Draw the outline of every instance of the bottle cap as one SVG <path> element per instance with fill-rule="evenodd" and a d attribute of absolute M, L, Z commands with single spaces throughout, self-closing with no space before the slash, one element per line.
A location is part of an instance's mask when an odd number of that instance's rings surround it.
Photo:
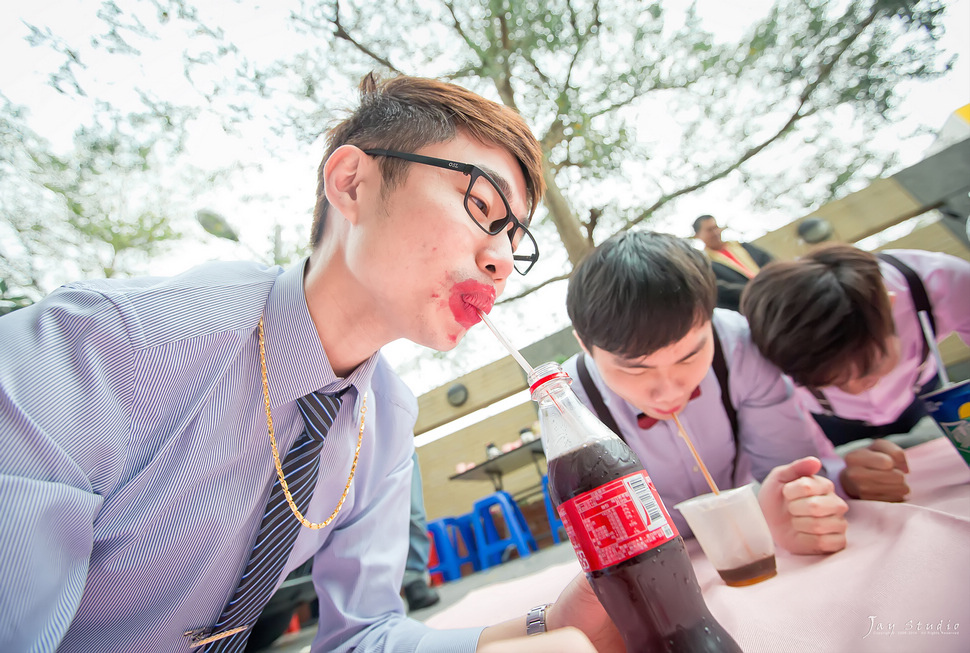
<path fill-rule="evenodd" d="M 561 369 L 557 371 L 540 378 L 530 386 L 530 393 L 535 391 L 536 388 L 549 381 L 556 378 L 563 378 L 568 379 L 570 378 L 566 372 Z"/>

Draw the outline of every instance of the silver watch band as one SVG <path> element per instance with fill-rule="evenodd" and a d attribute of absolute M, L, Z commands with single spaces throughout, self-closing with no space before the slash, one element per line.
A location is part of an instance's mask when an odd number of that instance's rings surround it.
<path fill-rule="evenodd" d="M 545 604 L 531 609 L 527 615 L 526 622 L 526 627 L 527 635 L 530 636 L 546 632 L 546 617 L 545 613 L 550 604 Z"/>

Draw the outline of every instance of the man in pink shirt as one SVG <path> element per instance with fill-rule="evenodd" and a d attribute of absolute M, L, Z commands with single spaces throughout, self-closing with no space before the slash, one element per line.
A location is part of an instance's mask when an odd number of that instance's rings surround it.
<path fill-rule="evenodd" d="M 831 441 L 837 445 L 865 438 L 876 439 L 870 447 L 847 454 L 842 488 L 852 497 L 893 501 L 902 501 L 910 490 L 905 482 L 906 458 L 902 449 L 881 437 L 907 432 L 927 413 L 919 397 L 938 383 L 936 364 L 923 335 L 918 312 L 926 310 L 934 326 L 936 342 L 954 333 L 970 344 L 970 262 L 940 253 L 894 249 L 877 256 L 848 245 L 830 245 L 816 250 L 797 261 L 769 264 L 745 289 L 740 306 L 750 325 L 752 338 L 766 358 L 776 364 L 798 384 L 803 399 Z"/>

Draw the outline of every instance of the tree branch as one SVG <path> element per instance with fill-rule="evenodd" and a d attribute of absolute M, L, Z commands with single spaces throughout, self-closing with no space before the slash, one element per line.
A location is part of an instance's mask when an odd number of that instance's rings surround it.
<path fill-rule="evenodd" d="M 501 59 L 501 73 L 497 74 L 493 77 L 497 90 L 505 105 L 517 111 L 518 111 L 515 100 L 514 92 L 511 85 L 511 79 L 512 75 L 510 62 L 512 49 L 507 20 L 504 12 L 499 17 L 501 45 L 502 49 L 507 55 Z"/>
<path fill-rule="evenodd" d="M 497 304 L 503 304 L 512 302 L 523 298 L 552 283 L 568 279 L 570 275 L 569 273 L 557 276 L 548 279 L 535 286 L 526 289 L 517 295 L 505 297 L 495 303 Z"/>
<path fill-rule="evenodd" d="M 814 80 L 805 87 L 799 97 L 798 106 L 786 122 L 776 133 L 759 144 L 749 149 L 736 161 L 704 180 L 683 188 L 661 198 L 635 218 L 627 222 L 621 230 L 627 230 L 649 218 L 660 208 L 675 198 L 698 190 L 726 176 L 739 168 L 746 162 L 793 129 L 797 122 L 815 113 L 816 109 L 803 110 L 819 86 L 829 78 L 836 65 L 849 48 L 874 21 L 883 10 L 876 3 L 867 17 L 856 25 L 856 29 L 838 44 L 826 62 L 821 65 Z"/>
<path fill-rule="evenodd" d="M 334 35 L 336 38 L 345 40 L 351 44 L 359 51 L 396 74 L 403 74 L 403 72 L 393 65 L 390 61 L 374 52 L 351 36 L 349 32 L 344 28 L 340 21 L 340 10 L 339 1 L 334 3 L 335 10 L 334 17 L 331 21 L 335 29 Z"/>
<path fill-rule="evenodd" d="M 481 66 L 484 65 L 484 53 L 478 45 L 466 33 L 463 29 L 461 22 L 455 11 L 453 3 L 444 1 L 444 5 L 448 10 L 453 20 L 453 27 L 465 43 L 478 57 L 480 65 L 476 72 L 481 73 Z"/>

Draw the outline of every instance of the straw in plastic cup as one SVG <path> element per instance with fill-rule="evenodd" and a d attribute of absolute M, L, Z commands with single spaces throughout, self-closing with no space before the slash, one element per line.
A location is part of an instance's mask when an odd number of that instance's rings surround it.
<path fill-rule="evenodd" d="M 708 493 L 676 504 L 675 508 L 682 513 L 708 559 L 727 585 L 737 587 L 755 584 L 777 575 L 774 544 L 767 524 L 755 494 L 753 483 L 741 487 L 722 491 L 718 494 Z"/>

